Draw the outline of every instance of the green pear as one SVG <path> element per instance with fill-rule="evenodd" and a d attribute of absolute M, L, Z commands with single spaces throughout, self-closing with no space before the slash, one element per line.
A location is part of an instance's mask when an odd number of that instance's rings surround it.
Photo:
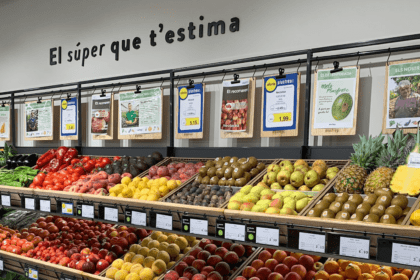
<path fill-rule="evenodd" d="M 308 205 L 309 201 L 309 199 L 307 198 L 303 198 L 299 200 L 296 203 L 296 211 L 299 213 Z"/>
<path fill-rule="evenodd" d="M 313 170 L 309 170 L 305 175 L 304 180 L 306 186 L 310 188 L 311 188 L 317 184 L 318 184 L 319 180 L 319 176 L 317 172 Z"/>
<path fill-rule="evenodd" d="M 301 192 L 295 192 L 293 196 L 295 200 L 300 200 L 307 197 L 307 195 Z"/>
<path fill-rule="evenodd" d="M 262 181 L 263 183 L 267 183 L 268 178 L 268 174 L 265 174 L 263 177 Z"/>
<path fill-rule="evenodd" d="M 269 185 L 270 185 L 276 182 L 277 180 L 276 175 L 277 177 L 277 173 L 273 171 L 269 172 L 267 174 L 267 180 L 266 184 Z"/>
<path fill-rule="evenodd" d="M 293 164 L 288 160 L 284 160 L 280 162 L 279 165 L 282 170 L 284 166 L 289 165 L 293 166 Z"/>
<path fill-rule="evenodd" d="M 252 185 L 247 185 L 243 187 L 240 189 L 241 194 L 242 193 L 249 194 L 251 190 L 253 187 Z"/>
<path fill-rule="evenodd" d="M 274 170 L 274 168 L 277 168 L 275 167 L 280 168 L 275 164 L 270 164 L 267 168 L 267 172 L 270 172 Z"/>
<path fill-rule="evenodd" d="M 284 197 L 283 202 L 286 203 L 291 202 L 296 200 L 293 198 L 294 197 L 289 196 L 288 197 Z"/>
<path fill-rule="evenodd" d="M 297 189 L 290 184 L 286 184 L 288 185 L 285 185 L 283 189 L 286 190 L 290 190 L 288 191 L 292 190 L 296 190 Z"/>
<path fill-rule="evenodd" d="M 311 190 L 308 186 L 304 185 L 301 186 L 297 189 L 300 191 L 311 191 Z"/>
<path fill-rule="evenodd" d="M 304 174 L 306 174 L 309 170 L 307 166 L 303 165 L 297 165 L 294 170 L 297 171 L 299 171 L 303 173 Z"/>
<path fill-rule="evenodd" d="M 287 202 L 285 202 L 283 208 L 285 207 L 287 208 L 296 209 L 296 201 L 294 200 L 290 200 Z"/>
<path fill-rule="evenodd" d="M 280 193 L 282 197 L 286 197 L 291 196 L 295 193 L 294 192 L 289 190 L 290 191 L 284 191 Z"/>
<path fill-rule="evenodd" d="M 295 172 L 294 171 L 294 169 L 293 165 L 284 165 L 286 166 L 282 166 L 284 167 L 280 169 L 282 170 L 286 170 L 290 172 L 291 173 Z"/>
<path fill-rule="evenodd" d="M 312 191 L 320 191 L 324 188 L 324 184 L 318 184 L 312 188 Z"/>
<path fill-rule="evenodd" d="M 268 207 L 265 208 L 264 206 L 260 205 L 254 205 L 251 210 L 251 212 L 264 212 Z"/>
<path fill-rule="evenodd" d="M 278 171 L 279 173 L 281 169 L 279 165 L 275 165 L 272 170 L 273 173 L 274 171 L 277 175 Z"/>
<path fill-rule="evenodd" d="M 277 181 L 281 186 L 285 186 L 285 185 L 289 184 L 291 173 L 289 171 L 283 170 L 277 174 Z"/>
<path fill-rule="evenodd" d="M 331 172 L 329 173 L 327 173 L 326 178 L 329 178 L 327 179 L 331 180 L 335 177 L 337 173 Z"/>
<path fill-rule="evenodd" d="M 272 195 L 277 194 L 275 192 L 270 189 L 265 189 L 259 194 L 262 196 L 267 194 L 271 194 Z"/>
<path fill-rule="evenodd" d="M 304 174 L 299 171 L 295 171 L 291 174 L 290 179 L 290 184 L 295 187 L 300 187 L 304 182 Z"/>
<path fill-rule="evenodd" d="M 292 209 L 283 207 L 280 211 L 280 214 L 289 215 L 294 215 L 294 210 Z"/>
<path fill-rule="evenodd" d="M 332 167 L 328 168 L 326 172 L 327 174 L 331 172 L 336 173 L 340 172 L 339 171 L 339 168 L 337 167 Z"/>
<path fill-rule="evenodd" d="M 276 183 L 271 184 L 270 188 L 273 190 L 282 190 L 282 188 L 279 183 L 276 182 Z"/>
<path fill-rule="evenodd" d="M 280 192 L 276 193 L 272 198 L 273 200 L 277 199 L 281 199 L 283 202 L 283 197 Z"/>
<path fill-rule="evenodd" d="M 258 202 L 259 201 L 259 197 L 255 194 L 254 193 L 251 193 L 247 194 L 244 198 L 244 200 L 245 202 L 254 203 L 254 204 Z"/>

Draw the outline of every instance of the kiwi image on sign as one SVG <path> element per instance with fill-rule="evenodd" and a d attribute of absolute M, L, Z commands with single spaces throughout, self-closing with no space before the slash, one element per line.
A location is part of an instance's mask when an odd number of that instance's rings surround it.
<path fill-rule="evenodd" d="M 331 112 L 334 119 L 338 121 L 345 119 L 349 114 L 352 108 L 353 102 L 351 95 L 348 93 L 343 93 L 336 98 L 332 106 Z"/>

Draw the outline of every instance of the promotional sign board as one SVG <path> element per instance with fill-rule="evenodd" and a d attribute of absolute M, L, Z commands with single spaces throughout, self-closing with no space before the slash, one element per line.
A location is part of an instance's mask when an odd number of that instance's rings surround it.
<path fill-rule="evenodd" d="M 178 87 L 178 93 L 176 111 L 176 139 L 199 139 L 203 138 L 204 109 L 204 100 L 205 84 L 196 84 L 189 86 L 182 86 Z"/>
<path fill-rule="evenodd" d="M 78 140 L 78 118 L 77 98 L 74 97 L 68 100 L 66 99 L 61 99 L 60 108 L 60 140 Z"/>
<path fill-rule="evenodd" d="M 113 139 L 113 112 L 114 94 L 110 93 L 100 94 L 92 95 L 91 112 L 91 127 L 92 139 L 97 140 L 106 140 Z"/>
<path fill-rule="evenodd" d="M 0 106 L 0 140 L 2 141 L 6 141 L 10 140 L 10 106 L 5 104 L 3 108 L 3 106 Z"/>
<path fill-rule="evenodd" d="M 25 115 L 25 123 L 26 121 L 25 130 L 25 135 L 24 137 L 25 141 L 42 140 L 53 140 L 53 100 L 47 100 L 38 102 L 36 101 L 30 102 L 26 102 L 24 111 Z"/>

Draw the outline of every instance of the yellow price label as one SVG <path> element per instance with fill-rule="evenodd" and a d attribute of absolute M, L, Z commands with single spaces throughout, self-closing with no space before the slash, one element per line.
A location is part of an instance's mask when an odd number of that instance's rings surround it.
<path fill-rule="evenodd" d="M 75 124 L 66 124 L 66 130 L 71 130 L 75 129 Z"/>
<path fill-rule="evenodd" d="M 186 124 L 187 126 L 194 125 L 198 125 L 199 123 L 199 118 L 186 118 Z"/>
<path fill-rule="evenodd" d="M 289 113 L 280 113 L 274 114 L 274 122 L 282 122 L 291 121 L 292 114 L 291 112 Z"/>

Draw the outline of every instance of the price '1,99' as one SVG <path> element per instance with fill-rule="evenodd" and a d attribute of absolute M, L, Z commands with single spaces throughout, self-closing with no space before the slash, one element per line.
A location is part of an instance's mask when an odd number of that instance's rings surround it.
<path fill-rule="evenodd" d="M 282 122 L 291 121 L 292 115 L 291 111 L 290 113 L 280 113 L 274 114 L 274 122 Z"/>

